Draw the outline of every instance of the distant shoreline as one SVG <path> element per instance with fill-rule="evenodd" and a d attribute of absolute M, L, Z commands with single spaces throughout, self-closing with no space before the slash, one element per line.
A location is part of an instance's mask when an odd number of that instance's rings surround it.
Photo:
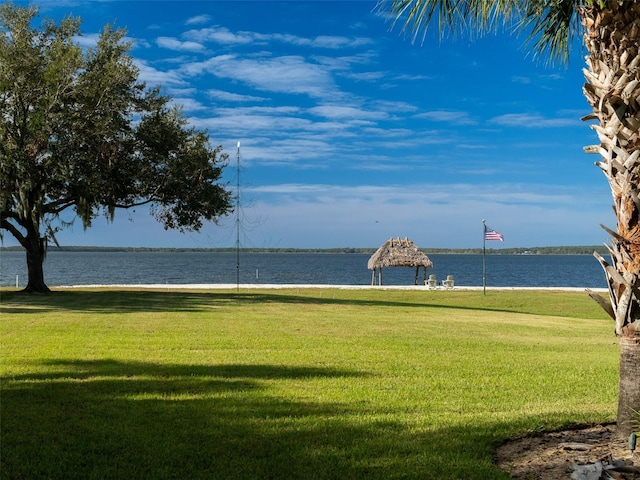
<path fill-rule="evenodd" d="M 424 285 L 348 285 L 314 284 L 237 284 L 227 283 L 225 284 L 105 284 L 83 285 L 69 285 L 51 286 L 52 289 L 114 289 L 167 290 L 232 290 L 236 289 L 253 290 L 289 290 L 294 289 L 299 290 L 303 289 L 330 290 L 401 290 L 437 291 L 441 292 L 464 291 L 549 291 L 582 292 L 589 290 L 599 293 L 607 293 L 607 288 L 573 287 L 536 287 L 492 286 L 488 287 L 476 286 L 456 286 L 450 289 L 442 287 L 431 288 Z"/>
<path fill-rule="evenodd" d="M 598 246 L 561 246 L 541 247 L 493 248 L 487 248 L 485 253 L 493 255 L 592 255 L 594 251 L 606 256 L 609 252 L 604 245 Z M 111 247 L 89 246 L 65 246 L 59 247 L 51 246 L 47 249 L 51 252 L 163 252 L 170 253 L 193 252 L 218 253 L 236 253 L 237 249 L 232 247 L 218 248 L 178 248 L 164 247 L 160 248 L 152 247 Z M 289 254 L 296 253 L 307 254 L 311 253 L 318 254 L 373 254 L 378 247 L 364 248 L 341 247 L 341 248 L 312 249 L 302 248 L 240 248 L 240 253 L 285 253 Z M 482 254 L 482 248 L 451 249 L 443 248 L 422 248 L 421 250 L 426 254 Z M 23 251 L 22 246 L 10 246 L 8 247 L 0 247 L 0 252 Z"/>

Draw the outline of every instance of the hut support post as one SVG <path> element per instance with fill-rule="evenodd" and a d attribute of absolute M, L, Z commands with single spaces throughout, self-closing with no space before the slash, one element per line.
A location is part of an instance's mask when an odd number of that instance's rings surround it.
<path fill-rule="evenodd" d="M 374 266 L 374 269 L 372 271 L 371 285 L 374 286 L 375 284 L 376 269 Z"/>
<path fill-rule="evenodd" d="M 416 269 L 414 281 L 414 285 L 418 285 L 419 272 L 420 266 L 416 266 Z"/>

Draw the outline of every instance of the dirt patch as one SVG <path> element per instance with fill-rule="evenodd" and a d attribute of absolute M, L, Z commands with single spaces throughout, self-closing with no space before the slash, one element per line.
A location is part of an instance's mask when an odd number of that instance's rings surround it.
<path fill-rule="evenodd" d="M 583 467 L 583 476 L 578 476 L 574 465 L 595 465 L 599 460 L 605 466 L 616 460 L 622 461 L 632 469 L 640 464 L 640 452 L 632 453 L 628 448 L 628 442 L 616 438 L 614 433 L 615 425 L 597 425 L 597 426 L 546 433 L 538 436 L 531 436 L 507 442 L 498 448 L 496 455 L 496 463 L 504 471 L 510 474 L 513 479 L 526 480 L 560 480 L 576 478 L 599 478 L 585 476 L 589 467 Z M 640 480 L 640 473 L 607 471 L 601 478 L 605 479 L 632 480 Z"/>

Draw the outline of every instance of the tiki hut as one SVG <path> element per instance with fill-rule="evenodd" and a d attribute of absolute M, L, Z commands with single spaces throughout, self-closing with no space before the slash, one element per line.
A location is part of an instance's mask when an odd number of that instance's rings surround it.
<path fill-rule="evenodd" d="M 378 270 L 378 284 L 382 286 L 382 267 L 415 267 L 416 269 L 414 284 L 418 285 L 419 270 L 422 266 L 424 270 L 424 276 L 423 283 L 426 282 L 426 270 L 433 267 L 433 264 L 427 256 L 409 239 L 391 238 L 382 245 L 370 258 L 368 262 L 368 269 L 372 270 L 372 285 L 375 285 L 376 270 Z"/>

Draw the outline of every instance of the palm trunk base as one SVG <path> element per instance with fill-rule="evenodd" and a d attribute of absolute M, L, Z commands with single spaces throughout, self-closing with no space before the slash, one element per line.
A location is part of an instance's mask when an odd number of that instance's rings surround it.
<path fill-rule="evenodd" d="M 640 381 L 638 381 L 638 372 L 640 372 L 640 334 L 629 336 L 620 336 L 620 370 L 619 393 L 617 424 L 617 432 L 619 436 L 626 439 L 631 433 L 640 431 Z"/>

